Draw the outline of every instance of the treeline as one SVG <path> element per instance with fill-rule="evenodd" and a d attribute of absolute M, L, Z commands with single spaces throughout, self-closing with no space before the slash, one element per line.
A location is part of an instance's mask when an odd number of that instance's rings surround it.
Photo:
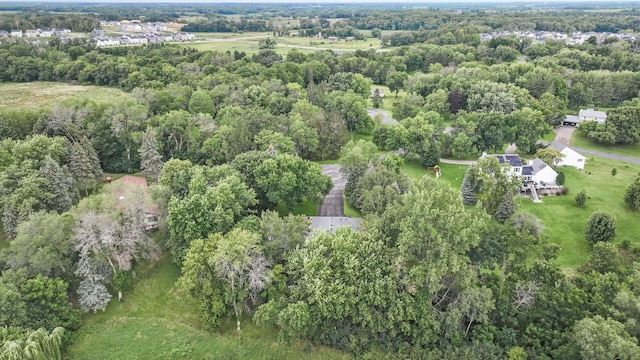
<path fill-rule="evenodd" d="M 95 28 L 99 28 L 100 22 L 97 16 L 90 14 L 48 14 L 26 13 L 16 13 L 14 14 L 4 14 L 0 19 L 0 30 L 10 31 L 12 29 L 28 30 L 29 29 L 48 28 L 69 29 L 74 32 L 90 32 Z"/>
<path fill-rule="evenodd" d="M 193 32 L 235 32 L 242 31 L 259 32 L 271 30 L 268 25 L 268 21 L 264 20 L 250 19 L 242 19 L 236 20 L 221 18 L 216 18 L 196 23 L 190 23 L 182 27 L 182 31 Z"/>

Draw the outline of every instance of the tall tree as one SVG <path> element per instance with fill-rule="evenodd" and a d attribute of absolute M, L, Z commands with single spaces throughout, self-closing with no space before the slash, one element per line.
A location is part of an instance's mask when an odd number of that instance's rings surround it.
<path fill-rule="evenodd" d="M 158 179 L 161 173 L 164 164 L 158 146 L 154 129 L 147 126 L 147 130 L 143 133 L 141 145 L 138 151 L 140 156 L 140 164 L 143 175 L 154 180 Z"/>
<path fill-rule="evenodd" d="M 624 199 L 625 203 L 630 208 L 634 211 L 637 211 L 640 206 L 640 176 L 627 188 Z"/>
<path fill-rule="evenodd" d="M 59 212 L 63 212 L 68 210 L 71 208 L 73 201 L 73 178 L 67 169 L 62 167 L 49 156 L 45 160 L 44 164 L 40 169 L 40 175 L 48 181 L 48 191 L 53 194 L 48 207 Z"/>
<path fill-rule="evenodd" d="M 214 327 L 219 323 L 220 316 L 229 311 L 219 306 L 231 308 L 237 323 L 237 332 L 241 331 L 240 321 L 250 300 L 254 305 L 259 292 L 264 290 L 271 281 L 269 270 L 270 264 L 263 254 L 259 235 L 245 230 L 235 229 L 225 235 L 218 233 L 210 235 L 205 241 L 201 239 L 193 241 L 185 257 L 182 269 L 183 275 L 180 280 L 180 286 L 187 291 L 201 303 L 201 310 L 207 321 L 207 326 Z"/>
<path fill-rule="evenodd" d="M 476 205 L 478 200 L 475 191 L 475 187 L 473 183 L 473 175 L 471 174 L 474 169 L 470 167 L 466 169 L 461 187 L 462 199 L 464 205 L 472 206 Z"/>

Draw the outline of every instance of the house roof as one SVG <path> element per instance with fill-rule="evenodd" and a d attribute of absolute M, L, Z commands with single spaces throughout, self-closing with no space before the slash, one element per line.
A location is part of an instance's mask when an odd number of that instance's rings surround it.
<path fill-rule="evenodd" d="M 522 175 L 527 176 L 533 175 L 533 168 L 531 166 L 527 165 L 522 168 Z"/>
<path fill-rule="evenodd" d="M 582 122 L 582 119 L 579 117 L 581 116 L 573 115 L 566 115 L 564 122 L 574 123 L 578 123 Z"/>
<path fill-rule="evenodd" d="M 560 152 L 566 148 L 567 147 L 566 145 L 561 143 L 557 141 L 552 141 L 550 144 L 551 147 L 559 152 Z"/>
<path fill-rule="evenodd" d="M 507 164 L 507 163 L 512 166 L 522 166 L 522 162 L 519 156 L 520 155 L 509 155 L 506 154 L 502 155 L 490 155 L 498 158 L 500 164 Z"/>
<path fill-rule="evenodd" d="M 582 117 L 589 117 L 606 119 L 607 116 L 605 112 L 598 111 L 593 109 L 581 109 L 579 112 L 579 116 Z"/>
<path fill-rule="evenodd" d="M 330 232 L 334 231 L 339 227 L 346 226 L 350 226 L 355 231 L 357 231 L 360 225 L 362 219 L 358 218 L 340 217 L 310 217 L 311 223 L 311 231 L 322 230 L 326 230 Z"/>
<path fill-rule="evenodd" d="M 119 181 L 139 185 L 145 188 L 149 186 L 148 185 L 146 178 L 129 175 L 126 175 L 121 178 L 115 181 Z"/>
<path fill-rule="evenodd" d="M 535 175 L 536 174 L 543 169 L 548 166 L 545 162 L 538 158 L 534 158 L 536 159 L 531 160 L 531 164 L 530 164 L 533 170 L 533 174 Z"/>

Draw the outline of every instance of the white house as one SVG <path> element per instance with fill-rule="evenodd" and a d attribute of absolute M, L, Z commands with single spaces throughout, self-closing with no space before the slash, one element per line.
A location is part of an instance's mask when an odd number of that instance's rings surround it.
<path fill-rule="evenodd" d="M 38 35 L 36 30 L 30 29 L 28 30 L 26 30 L 24 36 L 27 37 L 37 37 Z"/>
<path fill-rule="evenodd" d="M 22 37 L 22 30 L 14 29 L 10 32 L 11 37 Z"/>
<path fill-rule="evenodd" d="M 530 160 L 528 165 L 523 166 L 522 171 L 522 177 L 524 181 L 532 181 L 538 184 L 536 186 L 545 186 L 551 184 L 555 184 L 558 173 L 552 168 L 543 161 L 538 158 Z"/>
<path fill-rule="evenodd" d="M 519 178 L 522 173 L 523 165 L 519 155 L 511 154 L 497 154 L 488 156 L 493 156 L 497 158 L 499 162 L 504 168 L 506 173 L 512 176 Z"/>
<path fill-rule="evenodd" d="M 52 37 L 53 35 L 53 29 L 48 28 L 45 28 L 41 29 L 37 29 L 38 35 L 41 37 Z"/>
<path fill-rule="evenodd" d="M 579 112 L 579 117 L 581 121 L 595 121 L 600 124 L 604 123 L 606 120 L 607 116 L 605 112 L 598 111 L 593 109 L 581 109 Z"/>
<path fill-rule="evenodd" d="M 561 143 L 553 141 L 550 146 L 557 151 L 564 155 L 564 157 L 557 158 L 554 165 L 561 166 L 571 166 L 583 171 L 586 161 L 586 157 L 582 155 L 565 145 Z"/>

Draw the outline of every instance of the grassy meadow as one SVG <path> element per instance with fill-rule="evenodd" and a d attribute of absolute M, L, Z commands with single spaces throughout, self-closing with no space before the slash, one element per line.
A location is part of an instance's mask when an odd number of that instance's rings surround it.
<path fill-rule="evenodd" d="M 218 332 L 208 332 L 201 329 L 196 311 L 198 305 L 176 289 L 175 283 L 179 276 L 179 269 L 172 263 L 169 255 L 165 254 L 158 262 L 151 264 L 141 264 L 137 269 L 136 284 L 124 294 L 124 301 L 120 303 L 114 297 L 105 312 L 85 315 L 81 329 L 74 333 L 67 351 L 65 358 L 80 360 L 139 359 L 317 359 L 347 359 L 348 356 L 334 350 L 305 344 L 281 345 L 277 343 L 275 330 L 266 330 L 254 326 L 249 319 L 245 319 L 242 325 L 243 331 L 240 335 L 235 330 L 235 322 L 223 325 Z"/>
<path fill-rule="evenodd" d="M 46 82 L 33 82 L 29 83 L 0 83 L 0 92 L 3 94 L 0 98 L 0 109 L 10 109 L 27 108 L 31 109 L 42 108 L 50 108 L 67 99 L 73 98 L 80 100 L 94 100 L 100 102 L 117 98 L 125 98 L 129 96 L 120 90 L 106 87 L 74 85 L 64 83 Z"/>

